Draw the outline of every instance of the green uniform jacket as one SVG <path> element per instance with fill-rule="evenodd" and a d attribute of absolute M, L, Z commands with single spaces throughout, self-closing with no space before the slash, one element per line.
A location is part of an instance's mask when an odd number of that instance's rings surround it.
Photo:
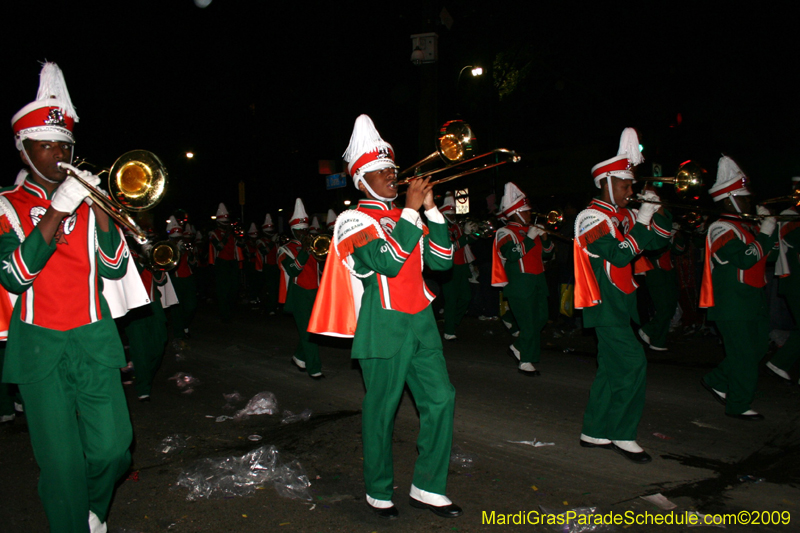
<path fill-rule="evenodd" d="M 433 349 L 442 349 L 442 344 L 431 305 L 415 315 L 382 308 L 379 285 L 375 275 L 362 278 L 364 290 L 353 343 L 352 358 L 357 359 L 376 358 L 387 359 L 393 357 L 399 350 L 408 331 L 412 329 L 423 346 Z M 396 277 L 405 263 L 399 262 L 390 245 L 383 239 L 376 239 L 354 249 L 353 256 L 355 273 L 362 275 L 372 271 L 391 277 Z M 449 259 L 433 254 L 429 246 L 430 240 L 443 248 L 452 248 L 446 222 L 439 224 L 428 220 L 429 234 L 424 237 L 423 259 L 426 266 L 434 270 L 446 270 L 452 267 L 452 250 Z M 405 250 L 413 250 L 418 244 L 424 231 L 404 218 L 400 218 L 393 230 L 389 231 L 387 227 L 382 228 Z M 420 268 L 409 263 L 409 267 Z"/>
<path fill-rule="evenodd" d="M 636 248 L 627 240 L 620 242 L 614 235 L 606 234 L 587 245 L 588 251 L 596 257 L 590 256 L 590 263 L 599 286 L 602 302 L 595 306 L 583 308 L 584 327 L 613 326 L 628 326 L 631 320 L 639 323 L 639 316 L 635 291 L 627 295 L 612 284 L 604 268 L 604 259 L 617 267 L 624 267 L 632 262 L 642 250 L 652 250 L 668 246 L 672 217 L 668 212 L 666 216 L 655 214 L 649 227 L 635 222 L 626 234 L 636 241 Z M 612 206 L 595 200 L 594 204 L 599 207 L 605 207 L 606 214 L 610 216 L 616 210 Z M 587 210 L 578 214 L 578 222 L 584 213 L 592 210 Z M 657 226 L 662 230 L 656 231 L 653 226 Z"/>

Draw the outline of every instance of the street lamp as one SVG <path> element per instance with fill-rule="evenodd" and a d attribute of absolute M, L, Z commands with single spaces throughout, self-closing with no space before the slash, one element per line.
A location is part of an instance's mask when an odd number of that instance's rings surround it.
<path fill-rule="evenodd" d="M 456 103 L 457 107 L 460 107 L 460 103 L 458 91 L 461 77 L 464 71 L 471 68 L 471 73 L 473 77 L 478 77 L 482 75 L 483 71 L 482 67 L 478 66 L 471 65 L 467 65 L 461 69 L 457 78 L 455 89 Z"/>

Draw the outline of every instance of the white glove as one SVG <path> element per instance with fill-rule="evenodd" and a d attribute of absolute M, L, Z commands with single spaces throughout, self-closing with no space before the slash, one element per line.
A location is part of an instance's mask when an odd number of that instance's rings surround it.
<path fill-rule="evenodd" d="M 101 189 L 97 188 L 100 182 L 100 178 L 88 171 L 79 169 L 69 164 L 61 162 L 59 166 L 68 170 L 75 174 L 107 196 L 107 193 Z M 79 183 L 75 184 L 79 186 L 87 193 L 82 197 L 88 205 L 92 205 L 92 199 L 88 196 L 89 191 Z M 65 185 L 67 181 L 78 182 L 74 178 L 68 177 L 66 181 L 59 187 L 59 191 Z M 79 202 L 68 212 L 72 213 L 78 206 L 81 203 Z M 62 207 L 68 207 L 68 204 L 62 204 Z M 56 210 L 67 212 L 61 209 Z M 55 201 L 55 194 L 53 199 Z"/>
<path fill-rule="evenodd" d="M 762 220 L 760 227 L 760 232 L 766 235 L 771 236 L 777 226 L 777 222 L 775 216 L 768 216 Z M 762 216 L 771 214 L 769 210 L 765 206 L 758 205 L 756 208 L 757 214 Z"/>
<path fill-rule="evenodd" d="M 672 224 L 671 237 L 673 237 L 681 228 L 680 224 L 676 222 L 673 222 Z"/>
<path fill-rule="evenodd" d="M 538 236 L 543 235 L 545 232 L 543 228 L 541 226 L 537 225 L 532 225 L 529 229 L 527 233 L 528 238 L 533 239 L 534 239 Z"/>
<path fill-rule="evenodd" d="M 659 196 L 651 190 L 647 190 L 637 196 L 642 203 L 638 211 L 636 222 L 645 225 L 650 225 L 653 215 L 660 207 L 660 205 L 650 202 L 655 202 L 660 201 Z"/>
<path fill-rule="evenodd" d="M 478 226 L 476 222 L 472 221 L 468 221 L 464 223 L 464 232 L 465 234 L 472 235 L 477 232 Z"/>
<path fill-rule="evenodd" d="M 70 214 L 74 212 L 87 197 L 89 193 L 88 189 L 70 175 L 56 190 L 51 201 L 51 206 L 54 210 Z M 86 181 L 94 186 L 100 181 L 98 177 L 89 174 L 92 179 Z"/>

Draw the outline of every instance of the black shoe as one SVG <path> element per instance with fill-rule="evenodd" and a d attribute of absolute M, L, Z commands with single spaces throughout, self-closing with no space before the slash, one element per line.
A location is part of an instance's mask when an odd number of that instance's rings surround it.
<path fill-rule="evenodd" d="M 538 370 L 530 371 L 526 371 L 518 368 L 518 372 L 526 376 L 531 377 L 537 377 L 541 375 L 540 371 Z"/>
<path fill-rule="evenodd" d="M 726 405 L 726 398 L 722 397 L 716 390 L 705 382 L 704 378 L 701 378 L 701 384 L 705 389 L 711 393 L 715 400 L 722 404 L 722 405 Z"/>
<path fill-rule="evenodd" d="M 308 376 L 311 377 L 311 378 L 317 381 L 324 379 L 326 377 L 321 373 L 316 373 L 318 374 L 310 375 Z"/>
<path fill-rule="evenodd" d="M 149 403 L 151 400 L 150 395 L 140 395 L 142 396 L 138 396 L 138 398 L 139 402 L 144 403 Z"/>
<path fill-rule="evenodd" d="M 586 441 L 582 439 L 580 439 L 580 443 L 581 447 L 589 448 L 593 448 L 612 449 L 612 444 L 611 442 L 603 444 L 599 444 Z"/>
<path fill-rule="evenodd" d="M 387 519 L 395 519 L 399 516 L 399 512 L 397 508 L 393 505 L 387 508 L 378 508 L 371 505 L 367 503 L 368 507 L 377 515 L 382 518 Z"/>
<path fill-rule="evenodd" d="M 643 451 L 641 452 L 632 452 L 624 450 L 612 442 L 609 448 L 620 454 L 624 457 L 632 462 L 639 464 L 645 464 L 651 462 L 652 458 L 650 455 Z"/>
<path fill-rule="evenodd" d="M 438 516 L 448 518 L 454 518 L 462 515 L 463 511 L 460 507 L 452 503 L 444 506 L 436 506 L 422 502 L 411 497 L 409 500 L 411 506 L 418 509 L 428 509 Z"/>
<path fill-rule="evenodd" d="M 759 413 L 747 414 L 741 413 L 743 414 L 734 414 L 726 413 L 726 416 L 742 420 L 751 421 L 760 421 L 766 419 L 763 415 Z"/>

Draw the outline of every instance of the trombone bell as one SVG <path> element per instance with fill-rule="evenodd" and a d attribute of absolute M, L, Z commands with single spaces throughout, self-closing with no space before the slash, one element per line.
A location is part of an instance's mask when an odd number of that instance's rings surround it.
<path fill-rule="evenodd" d="M 112 167 L 109 176 L 109 192 L 116 201 L 125 208 L 132 211 L 141 211 L 149 209 L 158 204 L 163 197 L 166 188 L 167 180 L 166 168 L 157 156 L 151 152 L 143 150 L 134 150 L 121 155 Z"/>

